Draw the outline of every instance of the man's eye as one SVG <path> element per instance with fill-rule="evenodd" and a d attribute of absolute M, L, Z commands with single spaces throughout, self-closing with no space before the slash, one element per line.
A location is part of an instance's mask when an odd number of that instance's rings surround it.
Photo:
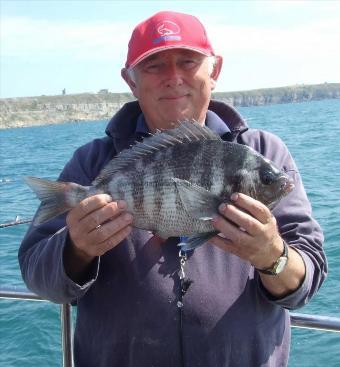
<path fill-rule="evenodd" d="M 182 64 L 184 65 L 182 66 L 186 69 L 189 69 L 194 68 L 197 64 L 195 60 L 190 59 L 188 60 L 184 60 Z"/>
<path fill-rule="evenodd" d="M 160 70 L 161 66 L 160 64 L 148 64 L 150 65 L 146 65 L 145 70 L 146 71 L 150 73 L 156 73 Z"/>

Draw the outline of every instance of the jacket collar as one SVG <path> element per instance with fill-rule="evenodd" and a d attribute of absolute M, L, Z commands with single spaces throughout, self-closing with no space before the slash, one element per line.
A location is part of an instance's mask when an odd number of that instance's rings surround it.
<path fill-rule="evenodd" d="M 143 128 L 143 122 L 140 121 L 140 116 L 143 116 L 138 101 L 133 101 L 125 104 L 112 118 L 106 128 L 106 134 L 112 138 L 116 147 L 117 151 L 119 151 L 134 143 L 138 135 L 135 133 L 140 132 L 139 136 L 143 136 L 147 135 L 148 131 L 144 131 L 146 124 Z M 211 100 L 209 105 L 207 114 L 206 125 L 226 140 L 233 141 L 238 135 L 244 133 L 248 128 L 246 123 L 239 113 L 231 106 L 225 103 L 219 101 Z M 138 124 L 138 132 L 137 130 L 137 123 Z"/>
<path fill-rule="evenodd" d="M 205 125 L 210 129 L 217 134 L 221 136 L 223 136 L 223 135 L 231 132 L 227 124 L 225 124 L 221 118 L 215 113 L 212 111 L 208 110 L 206 116 Z M 137 118 L 135 134 L 138 135 L 147 135 L 151 132 L 149 130 L 143 113 L 141 113 Z"/>

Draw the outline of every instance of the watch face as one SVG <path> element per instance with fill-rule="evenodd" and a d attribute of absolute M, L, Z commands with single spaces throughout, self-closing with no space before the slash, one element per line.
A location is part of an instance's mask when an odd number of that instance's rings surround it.
<path fill-rule="evenodd" d="M 277 265 L 275 269 L 275 274 L 277 274 L 281 273 L 286 265 L 288 259 L 286 258 L 288 257 L 280 257 L 278 260 L 278 261 Z"/>

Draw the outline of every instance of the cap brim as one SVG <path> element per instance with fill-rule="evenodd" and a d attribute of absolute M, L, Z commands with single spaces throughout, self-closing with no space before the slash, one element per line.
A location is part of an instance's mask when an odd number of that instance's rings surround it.
<path fill-rule="evenodd" d="M 165 45 L 160 47 L 159 47 L 146 52 L 141 55 L 129 65 L 126 65 L 126 67 L 131 68 L 135 67 L 138 64 L 144 60 L 148 57 L 152 55 L 166 50 L 173 49 L 183 49 L 193 51 L 202 54 L 206 56 L 213 56 L 214 54 L 212 52 L 198 48 L 193 47 L 185 45 Z"/>

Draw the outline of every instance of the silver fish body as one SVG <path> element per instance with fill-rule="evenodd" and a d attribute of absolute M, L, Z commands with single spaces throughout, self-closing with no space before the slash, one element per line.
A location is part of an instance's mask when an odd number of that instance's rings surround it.
<path fill-rule="evenodd" d="M 262 202 L 272 209 L 282 197 L 292 190 L 293 185 L 286 173 L 281 171 L 259 153 L 244 145 L 224 141 L 208 129 L 195 122 L 183 122 L 177 128 L 160 132 L 127 150 L 123 151 L 115 158 L 109 162 L 89 188 L 69 183 L 53 183 L 53 186 L 64 185 L 56 196 L 56 189 L 53 194 L 59 204 L 59 212 L 53 211 L 51 195 L 47 195 L 49 183 L 42 179 L 27 178 L 28 183 L 43 202 L 35 220 L 36 225 L 74 206 L 84 198 L 99 193 L 107 193 L 115 200 L 125 200 L 127 204 L 127 211 L 134 215 L 133 226 L 152 231 L 164 238 L 175 236 L 187 236 L 192 243 L 187 249 L 201 244 L 216 233 L 210 220 L 218 213 L 218 206 L 223 202 L 228 202 L 232 192 L 242 192 Z M 44 208 L 44 201 L 48 203 L 48 208 Z"/>

